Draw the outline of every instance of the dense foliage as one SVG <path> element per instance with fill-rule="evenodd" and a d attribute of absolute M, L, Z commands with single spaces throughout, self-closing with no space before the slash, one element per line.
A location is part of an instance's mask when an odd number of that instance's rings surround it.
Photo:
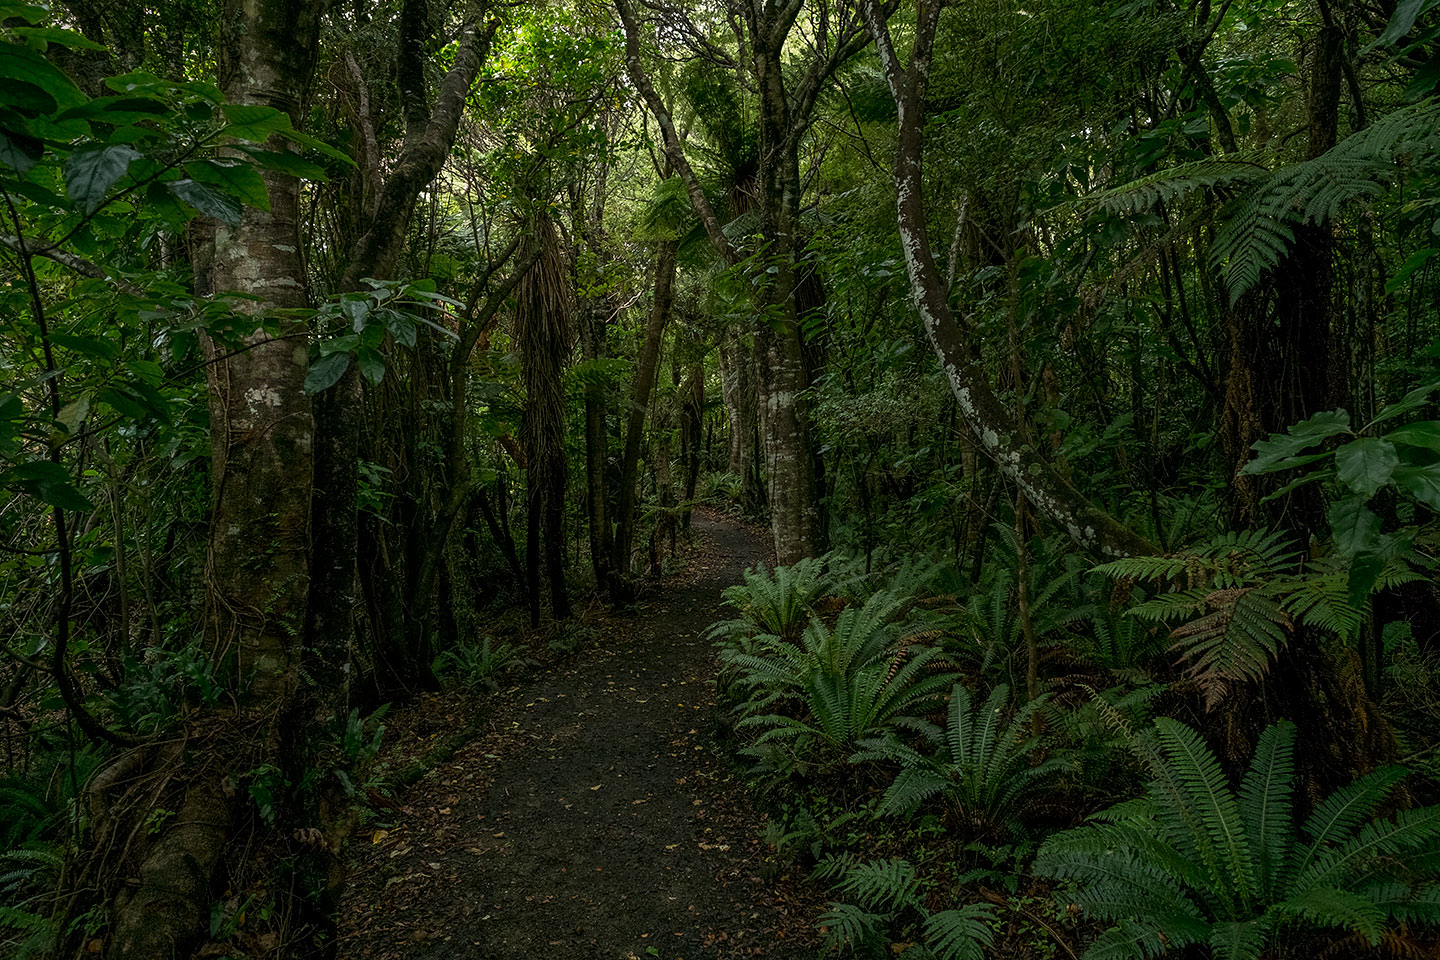
<path fill-rule="evenodd" d="M 22 956 L 315 955 L 331 951 L 346 839 L 407 777 L 380 762 L 386 706 L 447 684 L 475 698 L 597 642 L 588 610 L 630 608 L 646 580 L 669 572 L 699 508 L 768 524 L 778 564 L 749 571 L 713 627 L 724 733 L 764 808 L 776 857 L 809 866 L 837 898 L 820 922 L 834 951 L 938 957 L 1423 955 L 1438 949 L 1440 529 L 1440 9 L 1433 0 L 1041 1 L 1024 5 L 735 0 L 695 10 L 643 0 L 502 5 L 483 0 L 168 0 L 130 4 L 0 2 L 0 952 Z"/>

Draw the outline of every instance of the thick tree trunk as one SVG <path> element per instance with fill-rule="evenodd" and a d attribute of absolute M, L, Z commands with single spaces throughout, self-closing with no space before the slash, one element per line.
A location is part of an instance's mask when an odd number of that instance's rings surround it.
<path fill-rule="evenodd" d="M 279 759 L 277 722 L 294 694 L 307 615 L 311 495 L 315 442 L 312 403 L 304 389 L 309 357 L 304 327 L 290 322 L 273 335 L 257 328 L 243 338 L 246 350 L 231 353 L 211 344 L 209 374 L 213 492 L 207 576 L 206 632 L 218 662 L 230 665 L 236 700 L 251 738 L 219 768 L 199 769 L 171 826 L 152 844 L 138 870 L 139 883 L 116 903 L 109 956 L 118 960 L 165 960 L 186 956 L 205 931 L 216 873 L 231 824 L 225 777 Z M 222 87 L 230 103 L 269 106 L 283 111 L 299 126 L 303 96 L 312 71 L 324 3 L 313 0 L 228 0 L 223 9 Z M 240 292 L 256 299 L 237 302 L 238 312 L 258 317 L 274 310 L 308 306 L 298 229 L 299 183 L 292 175 L 265 173 L 270 211 L 248 207 L 239 226 L 218 225 L 208 279 L 215 292 Z M 269 149 L 289 149 L 278 138 Z"/>
<path fill-rule="evenodd" d="M 563 372 L 572 344 L 572 303 L 570 299 L 570 279 L 554 223 L 543 217 L 536 221 L 530 243 L 539 249 L 539 260 L 518 284 L 515 329 L 526 391 L 526 404 L 522 425 L 527 463 L 527 573 L 532 623 L 538 625 L 539 601 L 540 529 L 544 530 L 545 558 L 552 599 L 552 616 L 562 620 L 571 614 L 565 583 L 563 518 L 568 468 L 564 439 L 565 421 Z"/>
<path fill-rule="evenodd" d="M 612 601 L 626 604 L 631 599 L 629 582 L 638 497 L 637 484 L 645 420 L 656 378 L 664 331 L 670 318 L 673 306 L 677 243 L 664 240 L 656 251 L 654 298 L 644 340 L 636 364 L 622 456 L 619 498 L 614 546 L 614 574 L 611 585 Z"/>

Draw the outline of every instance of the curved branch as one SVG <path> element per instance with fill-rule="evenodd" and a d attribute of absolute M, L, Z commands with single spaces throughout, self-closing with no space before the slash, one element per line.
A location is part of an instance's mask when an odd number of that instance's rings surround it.
<path fill-rule="evenodd" d="M 972 355 L 951 312 L 945 286 L 931 250 L 926 225 L 922 188 L 924 98 L 941 6 L 940 0 L 923 0 L 918 6 L 914 50 L 909 67 L 902 66 L 893 46 L 881 0 L 860 0 L 862 14 L 877 47 L 885 76 L 898 108 L 898 136 L 894 177 L 897 197 L 898 227 L 910 282 L 910 293 L 955 396 L 962 416 L 982 448 L 1038 512 L 1060 526 L 1082 549 L 1106 557 L 1156 553 L 1158 548 L 1091 503 L 1065 481 L 1025 438 L 1024 433 L 996 395 L 980 362 Z"/>

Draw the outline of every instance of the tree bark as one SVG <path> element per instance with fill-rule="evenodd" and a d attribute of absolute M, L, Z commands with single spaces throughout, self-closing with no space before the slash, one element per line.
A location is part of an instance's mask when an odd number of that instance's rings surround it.
<path fill-rule="evenodd" d="M 207 282 L 218 292 L 238 292 L 256 299 L 237 302 L 237 313 L 256 318 L 238 353 L 207 344 L 212 450 L 212 510 L 207 564 L 206 633 L 218 663 L 231 664 L 236 701 L 254 740 L 226 759 L 238 774 L 258 760 L 277 760 L 278 720 L 295 692 L 307 611 L 311 495 L 315 438 L 311 399 L 304 389 L 309 356 L 304 327 L 283 321 L 272 334 L 261 327 L 260 318 L 275 310 L 309 305 L 298 229 L 299 183 L 293 176 L 272 171 L 264 173 L 270 209 L 246 208 L 239 226 L 218 225 Z M 231 811 L 221 782 L 228 770 L 199 769 L 173 824 L 153 844 L 138 869 L 139 884 L 117 902 L 109 956 L 118 960 L 163 960 L 186 955 L 205 931 L 215 876 L 229 831 Z M 222 44 L 221 86 L 230 103 L 276 107 L 300 127 L 302 101 L 315 63 L 320 19 L 327 5 L 319 0 L 227 0 L 221 15 L 228 34 Z M 267 146 L 274 151 L 290 148 L 276 137 Z"/>
<path fill-rule="evenodd" d="M 1056 524 L 1085 551 L 1105 558 L 1156 552 L 1154 546 L 1084 498 L 1060 476 L 1023 436 L 1019 427 L 996 396 L 982 366 L 972 354 L 951 312 L 946 289 L 930 248 L 922 188 L 923 124 L 924 101 L 941 5 L 933 0 L 920 2 L 911 65 L 902 67 L 891 41 L 885 12 L 878 0 L 861 0 L 861 10 L 878 49 L 884 73 L 898 108 L 898 136 L 895 171 L 899 233 L 910 282 L 910 294 L 956 398 L 962 417 L 984 451 L 1021 491 L 1034 510 Z"/>
<path fill-rule="evenodd" d="M 664 332 L 672 313 L 676 267 L 677 242 L 667 240 L 661 242 L 656 252 L 654 297 L 644 339 L 636 365 L 626 426 L 625 443 L 622 455 L 620 487 L 614 546 L 614 575 L 611 586 L 612 601 L 623 604 L 631 601 L 630 577 L 637 503 L 637 484 L 645 420 L 656 378 Z"/>

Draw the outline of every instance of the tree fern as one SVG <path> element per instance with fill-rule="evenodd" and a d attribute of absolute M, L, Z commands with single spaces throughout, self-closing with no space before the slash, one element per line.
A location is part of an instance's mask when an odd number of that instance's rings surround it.
<path fill-rule="evenodd" d="M 1417 161 L 1434 153 L 1440 142 L 1440 100 L 1433 98 L 1394 111 L 1367 128 L 1350 136 L 1317 158 L 1282 167 L 1257 180 L 1253 189 L 1230 205 L 1210 253 L 1212 261 L 1223 267 L 1232 302 L 1257 285 L 1264 272 L 1280 265 L 1294 240 L 1292 224 L 1329 222 L 1356 200 L 1381 194 L 1400 163 Z"/>
<path fill-rule="evenodd" d="M 1094 818 L 1092 824 L 1057 834 L 1044 844 L 1035 863 L 1036 874 L 1074 881 L 1071 902 L 1093 918 L 1114 924 L 1087 950 L 1086 958 L 1146 958 L 1191 944 L 1206 944 L 1216 960 L 1255 960 L 1293 924 L 1336 930 L 1374 944 L 1396 923 L 1440 924 L 1440 806 L 1404 811 L 1388 821 L 1371 818 L 1404 772 L 1384 769 L 1334 793 L 1297 830 L 1291 804 L 1294 727 L 1284 722 L 1266 730 L 1237 793 L 1224 780 L 1214 756 L 1194 731 L 1174 720 L 1162 719 L 1135 746 L 1151 768 L 1152 781 L 1142 802 L 1130 801 Z"/>

